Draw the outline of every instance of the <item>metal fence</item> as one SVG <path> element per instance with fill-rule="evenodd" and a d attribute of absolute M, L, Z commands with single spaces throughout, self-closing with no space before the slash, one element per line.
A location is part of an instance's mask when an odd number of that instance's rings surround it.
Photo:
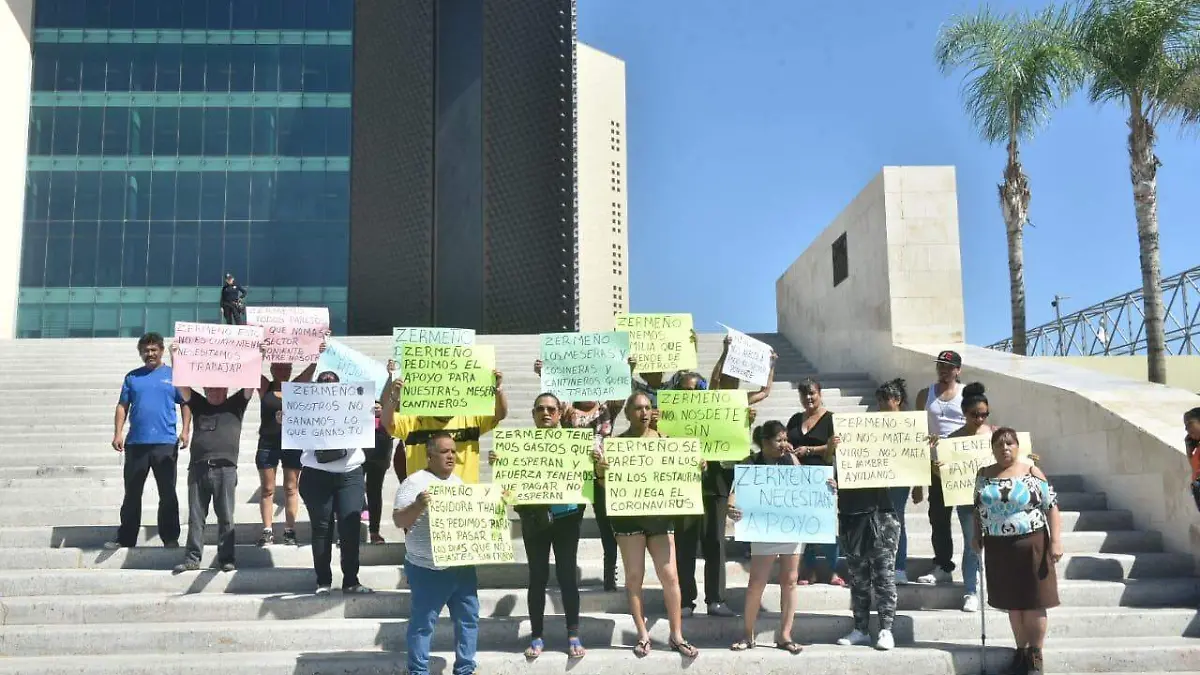
<path fill-rule="evenodd" d="M 1027 330 L 1027 354 L 1033 356 L 1139 355 L 1146 352 L 1146 341 L 1142 290 L 1140 288 Z M 1163 280 L 1164 327 L 1167 353 L 1173 355 L 1191 355 L 1199 353 L 1196 344 L 1200 311 L 1200 270 L 1198 266 Z M 989 348 L 1004 351 L 1012 351 L 1010 338 L 993 344 Z"/>

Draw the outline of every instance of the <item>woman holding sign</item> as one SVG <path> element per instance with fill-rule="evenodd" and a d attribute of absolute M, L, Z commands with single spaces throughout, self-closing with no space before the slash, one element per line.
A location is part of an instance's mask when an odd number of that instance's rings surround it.
<path fill-rule="evenodd" d="M 779 560 L 779 582 L 781 597 L 781 623 L 775 646 L 792 654 L 799 654 L 804 648 L 791 637 L 797 601 L 796 593 L 799 570 L 801 543 L 768 543 L 752 542 L 750 575 L 743 614 L 744 618 L 745 637 L 731 645 L 732 651 L 743 651 L 756 647 L 756 619 L 761 607 L 762 596 L 775 561 Z M 760 452 L 752 456 L 750 463 L 755 464 L 791 466 L 801 464 L 788 440 L 788 431 L 782 423 L 772 420 L 754 429 L 752 442 L 760 448 Z M 736 506 L 736 493 L 731 495 L 728 511 L 729 518 L 735 522 L 741 520 L 743 514 Z"/>
<path fill-rule="evenodd" d="M 259 387 L 260 411 L 259 441 L 255 461 L 260 479 L 260 514 L 262 521 L 262 532 L 256 544 L 261 548 L 275 543 L 275 536 L 273 527 L 274 497 L 277 485 L 277 469 L 282 462 L 285 499 L 285 528 L 283 534 L 283 545 L 297 546 L 298 542 L 295 529 L 300 500 L 299 495 L 299 480 L 302 467 L 300 450 L 282 450 L 282 430 L 283 406 L 281 389 L 284 382 L 311 382 L 316 368 L 316 362 L 310 364 L 293 380 L 291 363 L 270 363 L 270 377 L 263 376 Z M 326 347 L 322 343 L 321 352 Z"/>
<path fill-rule="evenodd" d="M 670 632 L 669 647 L 685 657 L 694 658 L 699 651 L 683 637 L 681 596 L 674 552 L 673 529 L 674 518 L 670 516 L 610 516 L 609 520 L 617 538 L 624 567 L 626 591 L 632 616 L 638 633 L 634 653 L 641 658 L 649 654 L 651 645 L 642 604 L 642 588 L 645 572 L 645 554 L 649 552 L 663 591 Z M 651 427 L 653 416 L 653 403 L 645 392 L 636 392 L 626 402 L 625 411 L 630 427 L 618 437 L 627 438 L 655 438 L 661 435 Z M 597 467 L 599 476 L 603 476 L 606 466 L 602 458 Z"/>
<path fill-rule="evenodd" d="M 821 384 L 813 379 L 804 379 L 798 387 L 804 411 L 791 416 L 787 424 L 788 439 L 801 465 L 833 465 L 833 454 L 829 446 L 829 440 L 834 434 L 833 413 L 824 408 Z M 845 587 L 847 583 L 835 572 L 839 556 L 839 547 L 836 542 L 832 544 L 806 544 L 803 560 L 805 573 L 799 585 L 808 585 L 817 581 L 816 563 L 818 555 L 824 555 L 828 576 L 828 584 Z"/>
<path fill-rule="evenodd" d="M 1059 605 L 1055 567 L 1064 554 L 1061 538 L 1061 520 L 1056 493 L 1040 469 L 1019 460 L 1019 444 L 1017 433 L 1009 428 L 1000 428 L 990 436 L 995 464 L 980 469 L 976 479 L 974 536 L 970 544 L 974 551 L 985 553 L 987 561 L 987 600 L 992 607 L 1007 611 L 1017 649 L 1011 671 L 1039 675 L 1043 672 L 1042 650 L 1047 630 L 1047 609 Z"/>

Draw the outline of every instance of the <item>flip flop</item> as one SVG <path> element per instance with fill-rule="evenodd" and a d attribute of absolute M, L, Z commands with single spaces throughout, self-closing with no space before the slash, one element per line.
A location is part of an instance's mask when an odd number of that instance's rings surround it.
<path fill-rule="evenodd" d="M 730 646 L 731 651 L 740 652 L 756 648 L 756 641 L 752 639 L 743 639 L 734 643 Z"/>
<path fill-rule="evenodd" d="M 649 638 L 639 639 L 633 649 L 635 655 L 640 658 L 647 656 L 651 650 L 651 642 Z"/>
<path fill-rule="evenodd" d="M 799 655 L 803 650 L 803 646 L 791 640 L 786 640 L 788 641 L 777 642 L 775 646 L 778 649 L 786 651 L 793 655 Z"/>
<path fill-rule="evenodd" d="M 524 654 L 527 659 L 532 660 L 538 658 L 544 650 L 544 642 L 542 638 L 537 638 L 532 640 L 529 647 L 525 650 Z"/>
<path fill-rule="evenodd" d="M 698 655 L 698 649 L 685 640 L 681 642 L 676 642 L 673 640 L 669 640 L 669 648 L 687 658 L 696 658 Z"/>
<path fill-rule="evenodd" d="M 568 641 L 568 658 L 572 660 L 581 659 L 586 655 L 586 651 L 583 647 L 580 638 L 576 636 L 571 636 Z"/>

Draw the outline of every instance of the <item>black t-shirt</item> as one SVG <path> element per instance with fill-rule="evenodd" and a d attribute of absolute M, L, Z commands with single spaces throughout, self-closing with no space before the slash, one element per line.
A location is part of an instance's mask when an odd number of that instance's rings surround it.
<path fill-rule="evenodd" d="M 234 284 L 224 284 L 221 289 L 221 294 L 220 303 L 223 305 L 233 305 L 239 302 L 246 294 L 245 290 L 240 285 Z"/>
<path fill-rule="evenodd" d="M 797 413 L 790 418 L 787 425 L 788 440 L 794 448 L 825 446 L 834 434 L 833 413 L 827 410 L 806 434 L 802 432 L 803 413 Z M 804 465 L 829 465 L 822 455 L 812 455 L 800 456 L 800 463 Z"/>
<path fill-rule="evenodd" d="M 223 460 L 235 465 L 238 459 L 242 422 L 249 402 L 242 390 L 235 390 L 230 392 L 226 400 L 218 405 L 214 405 L 198 392 L 193 392 L 188 403 L 193 415 L 193 432 L 190 449 L 192 462 L 215 460 Z"/>
<path fill-rule="evenodd" d="M 878 512 L 890 512 L 895 511 L 887 488 L 862 488 L 860 489 L 839 489 L 837 495 L 839 515 L 849 515 Z"/>
<path fill-rule="evenodd" d="M 752 455 L 749 462 L 750 464 L 765 465 L 770 465 L 793 466 L 793 461 L 786 454 L 781 456 L 773 461 L 766 458 L 764 454 L 761 451 Z"/>
<path fill-rule="evenodd" d="M 276 420 L 277 413 L 283 412 L 281 392 L 275 389 L 271 389 L 260 395 L 260 420 L 258 449 L 267 450 L 280 450 L 282 443 L 282 427 L 280 422 Z"/>

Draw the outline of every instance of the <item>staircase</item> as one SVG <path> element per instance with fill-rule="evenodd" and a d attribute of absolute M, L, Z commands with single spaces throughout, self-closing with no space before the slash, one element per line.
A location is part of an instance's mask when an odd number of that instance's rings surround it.
<path fill-rule="evenodd" d="M 409 599 L 400 571 L 404 539 L 384 513 L 384 545 L 363 545 L 361 580 L 380 592 L 369 596 L 315 595 L 308 547 L 258 547 L 258 479 L 253 463 L 259 405 L 252 403 L 243 434 L 237 509 L 238 571 L 170 574 L 184 552 L 162 549 L 153 524 L 157 498 L 152 479 L 147 482 L 141 547 L 107 552 L 100 547 L 115 534 L 122 491 L 121 457 L 110 449 L 112 411 L 123 373 L 139 364 L 133 340 L 99 339 L 0 342 L 0 675 L 222 673 L 253 675 L 404 672 L 404 640 Z M 623 594 L 602 591 L 601 546 L 590 512 L 580 547 L 584 644 L 592 650 L 582 662 L 567 664 L 562 617 L 547 616 L 547 652 L 531 665 L 520 655 L 528 640 L 523 547 L 516 541 L 518 564 L 480 568 L 480 673 L 656 673 L 686 668 L 694 673 L 877 673 L 944 675 L 980 673 L 980 615 L 960 613 L 961 585 L 901 587 L 895 631 L 899 647 L 891 653 L 831 644 L 851 628 L 848 591 L 827 586 L 802 587 L 794 637 L 809 646 L 800 657 L 765 647 L 735 655 L 726 648 L 741 634 L 741 620 L 695 616 L 685 622 L 685 633 L 703 652 L 691 665 L 667 651 L 662 595 L 651 568 L 647 573 L 646 604 L 656 651 L 640 661 L 631 654 L 634 632 Z M 1066 556 L 1058 566 L 1063 606 L 1051 612 L 1046 668 L 1053 673 L 1200 673 L 1200 586 L 1190 557 L 1164 551 L 1159 533 L 1134 530 L 1130 512 L 1109 509 L 1104 494 L 1089 491 L 1083 476 L 1055 476 L 1062 506 Z M 537 336 L 489 336 L 479 342 L 494 344 L 510 401 L 509 426 L 529 426 L 531 402 L 539 391 L 532 365 L 538 350 Z M 776 385 L 770 398 L 758 406 L 758 421 L 785 420 L 800 408 L 795 385 L 814 369 L 779 335 L 759 335 L 780 353 Z M 872 402 L 873 386 L 862 373 L 821 374 L 826 404 L 832 411 L 862 411 Z M 931 570 L 929 528 L 923 506 L 909 506 L 909 577 Z M 1010 657 L 1007 619 L 1001 612 L 987 611 L 988 672 L 1000 672 Z M 741 610 L 748 564 L 737 556 L 727 564 L 729 605 Z M 433 672 L 450 673 L 453 634 L 445 621 L 435 635 Z M 780 598 L 774 585 L 767 590 L 758 643 L 770 646 Z M 348 338 L 346 344 L 383 360 L 390 352 L 389 338 Z M 720 351 L 721 335 L 700 335 L 700 368 L 705 377 Z M 181 470 L 179 493 L 186 529 L 186 486 Z M 392 475 L 384 486 L 385 506 L 397 488 Z M 303 507 L 299 534 L 302 544 L 310 539 Z M 551 590 L 547 612 L 561 611 L 556 592 Z M 211 564 L 216 548 L 208 546 L 204 565 Z"/>

